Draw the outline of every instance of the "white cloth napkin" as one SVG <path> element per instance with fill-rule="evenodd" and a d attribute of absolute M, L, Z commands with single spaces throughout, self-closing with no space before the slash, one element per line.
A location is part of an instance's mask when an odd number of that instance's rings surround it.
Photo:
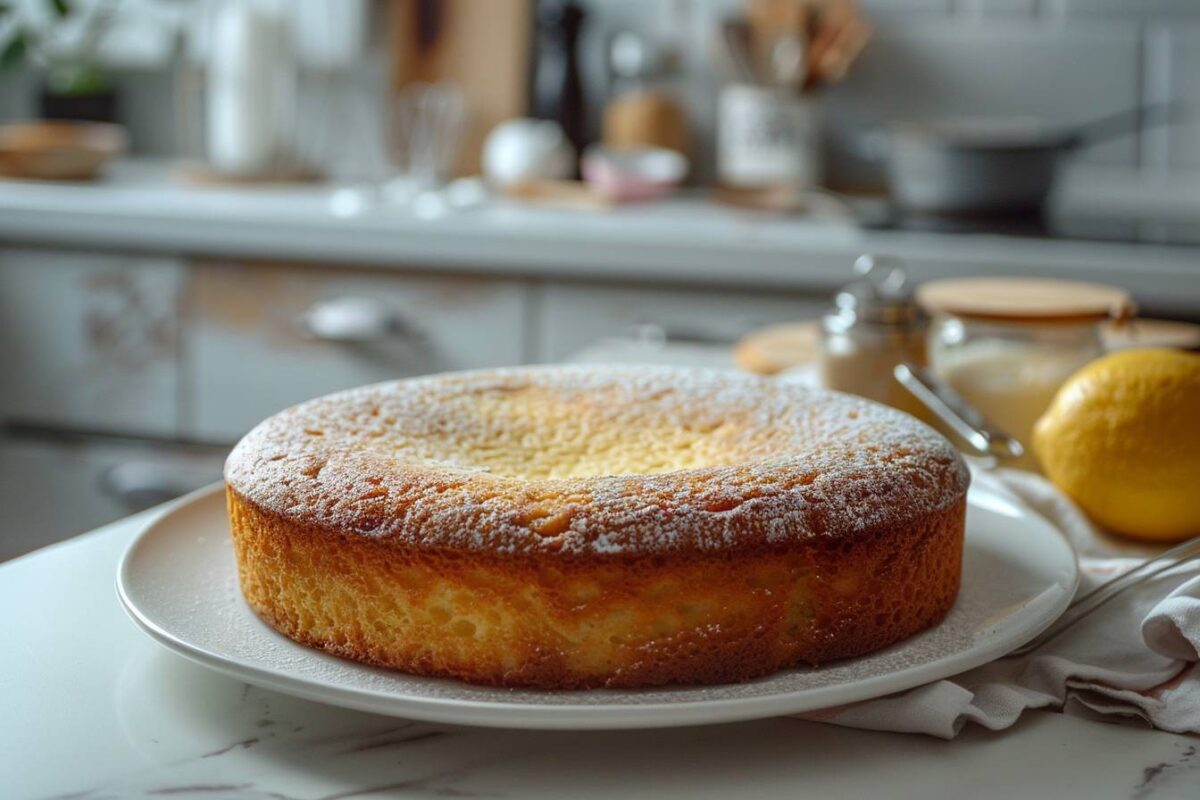
<path fill-rule="evenodd" d="M 814 712 L 804 717 L 855 728 L 920 733 L 951 739 L 969 722 L 994 730 L 1010 727 L 1026 709 L 1052 707 L 1074 715 L 1137 717 L 1156 727 L 1173 732 L 1200 733 L 1200 569 L 1185 564 L 1116 598 L 1028 656 L 997 661 L 956 676 L 883 698 Z M 1138 559 L 1113 558 L 1114 542 L 1095 529 L 1067 498 L 1040 476 L 1015 470 L 975 471 L 974 480 L 1029 508 L 1060 528 L 1080 553 L 1082 593 L 1138 564 Z"/>

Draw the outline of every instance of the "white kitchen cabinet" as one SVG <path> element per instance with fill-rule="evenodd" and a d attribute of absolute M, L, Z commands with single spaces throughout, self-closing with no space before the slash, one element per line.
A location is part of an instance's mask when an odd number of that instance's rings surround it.
<path fill-rule="evenodd" d="M 700 290 L 660 287 L 629 287 L 577 284 L 548 284 L 541 287 L 537 307 L 537 359 L 549 362 L 560 361 L 604 338 L 664 335 L 669 342 L 731 345 L 748 332 L 763 325 L 814 317 L 826 309 L 831 300 L 822 296 L 779 293 L 768 294 L 737 291 Z"/>
<path fill-rule="evenodd" d="M 517 281 L 287 265 L 207 262 L 194 265 L 188 300 L 188 333 L 184 347 L 188 376 L 183 425 L 188 436 L 213 441 L 233 441 L 266 416 L 301 401 L 340 389 L 407 376 L 450 370 L 511 365 L 523 362 L 528 287 Z"/>
<path fill-rule="evenodd" d="M 53 435 L 0 438 L 0 538 L 0 562 L 89 530 L 220 479 L 224 452 L 136 441 Z"/>
<path fill-rule="evenodd" d="M 178 259 L 13 248 L 0 250 L 0 367 L 4 375 L 0 388 L 0 416 L 9 420 L 67 427 L 111 430 L 161 436 L 175 436 L 178 422 L 178 306 L 184 266 Z"/>

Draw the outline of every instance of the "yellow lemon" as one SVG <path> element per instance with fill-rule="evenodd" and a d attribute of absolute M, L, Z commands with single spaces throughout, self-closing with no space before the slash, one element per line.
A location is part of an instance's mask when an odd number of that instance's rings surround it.
<path fill-rule="evenodd" d="M 1090 363 L 1067 380 L 1035 427 L 1032 444 L 1047 477 L 1074 499 L 1095 521 L 1117 532 L 1147 540 L 1175 540 L 1200 533 L 1200 355 L 1168 349 L 1134 349 L 1111 354 Z"/>

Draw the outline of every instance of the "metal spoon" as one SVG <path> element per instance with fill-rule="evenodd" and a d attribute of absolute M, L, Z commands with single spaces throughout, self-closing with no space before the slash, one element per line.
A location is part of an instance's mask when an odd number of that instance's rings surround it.
<path fill-rule="evenodd" d="M 1024 447 L 1017 439 L 989 424 L 980 413 L 951 388 L 929 370 L 910 363 L 900 363 L 892 370 L 895 377 L 902 385 L 981 455 L 999 458 L 1018 458 L 1024 453 Z"/>

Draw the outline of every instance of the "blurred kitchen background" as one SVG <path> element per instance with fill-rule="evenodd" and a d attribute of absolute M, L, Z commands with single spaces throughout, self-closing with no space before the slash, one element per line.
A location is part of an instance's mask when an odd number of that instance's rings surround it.
<path fill-rule="evenodd" d="M 908 289 L 931 280 L 973 276 L 1070 279 L 1113 287 L 1080 323 L 1116 348 L 1130 336 L 1099 317 L 1127 315 L 1126 292 L 1143 320 L 1136 335 L 1195 347 L 1200 310 L 1200 38 L 1200 3 L 1187 0 L 145 0 L 5 0 L 0 3 L 0 518 L 0 561 L 217 480 L 225 452 L 251 425 L 287 405 L 340 388 L 432 371 L 570 360 L 617 360 L 720 364 L 774 373 L 829 358 L 831 340 L 873 325 L 909 326 Z M 928 313 L 969 314 L 953 295 Z M 852 267 L 861 253 L 884 253 L 886 258 Z"/>

